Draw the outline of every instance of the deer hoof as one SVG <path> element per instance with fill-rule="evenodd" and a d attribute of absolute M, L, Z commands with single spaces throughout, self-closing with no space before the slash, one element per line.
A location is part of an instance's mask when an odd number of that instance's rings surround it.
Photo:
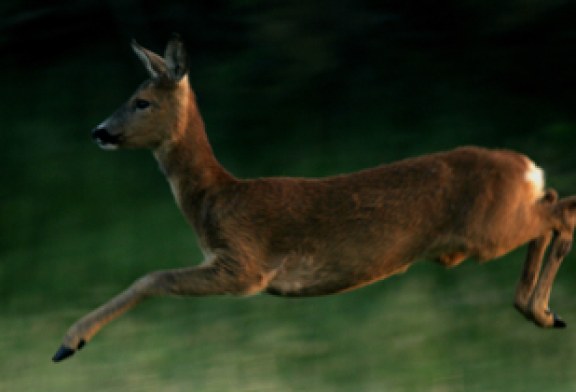
<path fill-rule="evenodd" d="M 53 363 L 54 362 L 59 362 L 71 356 L 75 353 L 75 350 L 65 346 L 61 346 L 52 358 Z"/>
<path fill-rule="evenodd" d="M 55 354 L 52 359 L 53 362 L 59 362 L 73 355 L 77 351 L 64 345 L 62 345 Z M 78 350 L 82 349 L 85 345 L 85 340 L 80 340 L 77 349 Z"/>
<path fill-rule="evenodd" d="M 553 316 L 554 320 L 553 327 L 556 328 L 562 329 L 567 327 L 567 325 L 558 315 L 554 313 Z"/>

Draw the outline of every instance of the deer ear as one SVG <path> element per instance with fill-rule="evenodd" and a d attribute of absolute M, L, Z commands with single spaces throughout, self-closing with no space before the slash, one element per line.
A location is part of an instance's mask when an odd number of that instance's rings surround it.
<path fill-rule="evenodd" d="M 146 49 L 141 46 L 134 40 L 132 42 L 132 47 L 134 51 L 137 56 L 142 62 L 152 78 L 155 79 L 168 76 L 169 72 L 167 65 L 163 58 L 156 54 Z"/>
<path fill-rule="evenodd" d="M 178 34 L 173 34 L 173 36 L 168 43 L 165 50 L 164 60 L 172 80 L 176 82 L 180 81 L 187 73 L 188 69 L 186 52 L 182 40 Z"/>

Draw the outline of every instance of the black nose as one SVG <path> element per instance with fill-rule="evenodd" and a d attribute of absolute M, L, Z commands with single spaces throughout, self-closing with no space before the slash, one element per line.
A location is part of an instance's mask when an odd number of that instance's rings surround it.
<path fill-rule="evenodd" d="M 97 142 L 102 145 L 117 144 L 120 142 L 120 136 L 111 134 L 106 128 L 97 128 L 92 131 L 92 138 Z"/>

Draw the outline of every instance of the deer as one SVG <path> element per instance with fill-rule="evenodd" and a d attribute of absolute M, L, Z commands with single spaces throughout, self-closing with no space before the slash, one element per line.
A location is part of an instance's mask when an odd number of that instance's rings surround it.
<path fill-rule="evenodd" d="M 515 293 L 514 306 L 526 318 L 543 328 L 564 328 L 566 324 L 549 306 L 550 293 L 559 268 L 571 247 L 576 217 L 576 195 L 560 199 L 555 190 L 545 188 L 544 171 L 525 155 L 508 150 L 468 146 L 406 159 L 353 173 L 320 178 L 300 178 L 282 177 L 239 179 L 227 171 L 217 160 L 209 143 L 194 92 L 188 80 L 188 60 L 182 39 L 177 34 L 168 41 L 163 57 L 132 41 L 132 48 L 150 76 L 121 107 L 92 131 L 92 138 L 103 149 L 142 148 L 151 150 L 168 182 L 177 205 L 195 232 L 204 256 L 203 262 L 190 267 L 150 272 L 137 280 L 125 290 L 71 325 L 53 359 L 56 363 L 69 357 L 83 347 L 101 328 L 147 298 L 158 296 L 252 295 L 262 293 L 286 297 L 310 297 L 347 292 L 406 271 L 417 260 L 431 260 L 447 267 L 455 267 L 467 259 L 483 262 L 498 258 L 528 243 L 526 260 Z"/>

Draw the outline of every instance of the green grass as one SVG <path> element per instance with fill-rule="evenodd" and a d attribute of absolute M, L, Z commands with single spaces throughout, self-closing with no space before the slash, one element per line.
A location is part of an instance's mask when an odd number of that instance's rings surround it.
<path fill-rule="evenodd" d="M 515 280 L 507 270 L 520 268 L 515 258 L 508 260 L 507 267 L 466 265 L 460 270 L 444 271 L 434 265 L 417 265 L 410 273 L 350 294 L 322 298 L 285 300 L 264 296 L 241 299 L 225 298 L 208 298 L 184 300 L 152 299 L 109 326 L 73 358 L 56 366 L 48 361 L 62 333 L 75 318 L 115 291 L 101 283 L 100 291 L 90 287 L 72 289 L 75 299 L 21 304 L 23 309 L 2 314 L 3 336 L 0 351 L 5 359 L 0 365 L 0 389 L 20 391 L 48 390 L 151 391 L 228 391 L 354 391 L 482 391 L 487 390 L 532 391 L 542 390 L 559 391 L 573 390 L 576 385 L 572 369 L 576 340 L 571 331 L 547 331 L 536 328 L 523 320 L 509 305 Z M 561 280 L 553 301 L 573 318 L 575 304 Z"/>
<path fill-rule="evenodd" d="M 166 185 L 148 152 L 103 153 L 90 143 L 87 132 L 130 92 L 126 69 L 101 63 L 108 80 L 95 86 L 87 85 L 88 71 L 77 78 L 78 83 L 61 85 L 71 72 L 85 69 L 80 60 L 56 65 L 28 78 L 30 84 L 41 85 L 39 98 L 32 101 L 18 83 L 6 83 L 0 113 L 3 119 L 2 156 L 0 222 L 0 391 L 247 391 L 542 391 L 576 391 L 576 335 L 571 327 L 562 331 L 541 330 L 528 323 L 512 308 L 513 291 L 520 273 L 524 249 L 484 267 L 469 263 L 450 271 L 426 262 L 413 266 L 408 273 L 348 294 L 311 299 L 282 299 L 263 295 L 246 298 L 151 299 L 111 324 L 73 358 L 57 365 L 49 361 L 68 325 L 148 271 L 194 264 L 201 258 L 192 233 L 176 209 Z M 206 108 L 206 118 L 219 156 L 232 171 L 243 176 L 278 174 L 314 176 L 348 171 L 413 154 L 471 143 L 498 145 L 499 129 L 486 133 L 495 123 L 481 124 L 471 113 L 454 115 L 441 105 L 421 125 L 426 132 L 417 132 L 409 125 L 386 121 L 386 115 L 365 107 L 366 113 L 344 113 L 333 119 L 334 136 L 324 140 L 314 121 L 302 122 L 297 133 L 276 135 L 263 132 L 255 144 L 217 126 L 217 112 Z M 574 163 L 566 151 L 572 126 L 560 122 L 538 129 L 526 137 L 502 136 L 502 145 L 536 152 L 545 167 L 552 166 L 551 183 L 573 192 L 574 169 L 558 162 Z M 576 300 L 574 296 L 574 257 L 569 257 L 562 269 L 552 296 L 553 305 L 571 326 L 576 324 Z M 542 136 L 550 136 L 546 148 L 536 149 Z M 465 134 L 454 134 L 454 127 L 470 126 Z M 360 136 L 345 130 L 350 127 L 364 130 Z"/>

